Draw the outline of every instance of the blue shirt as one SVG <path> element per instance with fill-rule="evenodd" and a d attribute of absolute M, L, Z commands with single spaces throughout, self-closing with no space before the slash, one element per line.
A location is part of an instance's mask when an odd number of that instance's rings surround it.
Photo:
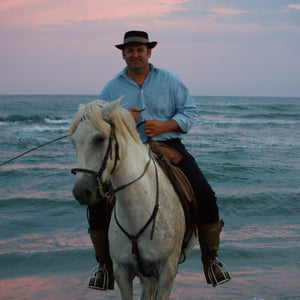
<path fill-rule="evenodd" d="M 129 109 L 133 107 L 140 109 L 147 108 L 141 114 L 137 124 L 146 119 L 150 120 L 155 119 L 166 121 L 172 119 L 176 121 L 182 131 L 176 132 L 167 132 L 153 137 L 153 140 L 166 140 L 176 138 L 180 138 L 189 131 L 193 123 L 197 116 L 197 109 L 194 100 L 186 87 L 176 74 L 171 72 L 157 68 L 150 64 L 151 69 L 142 87 L 136 84 L 126 73 L 127 67 L 122 70 L 116 77 L 107 83 L 100 95 L 100 99 L 106 101 L 110 102 L 117 99 L 122 96 L 124 97 L 121 103 L 122 107 Z M 142 141 L 144 142 L 148 139 L 144 130 L 144 126 L 139 126 L 138 130 Z"/>

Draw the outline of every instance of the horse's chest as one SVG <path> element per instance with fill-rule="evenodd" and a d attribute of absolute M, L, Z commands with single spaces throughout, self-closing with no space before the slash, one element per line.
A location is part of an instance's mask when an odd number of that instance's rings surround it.
<path fill-rule="evenodd" d="M 127 272 L 129 274 L 133 274 L 136 276 L 156 277 L 159 275 L 161 267 L 158 261 L 155 261 L 151 260 L 151 261 L 140 258 L 140 261 L 138 262 L 136 257 L 133 257 L 133 260 L 132 260 L 126 264 L 123 264 L 120 262 L 123 267 L 126 266 Z"/>
<path fill-rule="evenodd" d="M 165 256 L 161 252 L 156 250 L 155 243 L 153 245 L 153 240 L 150 240 L 145 243 L 142 239 L 135 244 L 135 243 L 127 238 L 123 240 L 123 238 L 119 236 L 118 243 L 119 246 L 115 247 L 117 243 L 111 247 L 111 253 L 114 259 L 114 263 L 115 263 L 122 268 L 125 268 L 128 274 L 133 274 L 137 276 L 157 277 L 160 272 L 161 268 L 161 262 L 165 260 Z"/>

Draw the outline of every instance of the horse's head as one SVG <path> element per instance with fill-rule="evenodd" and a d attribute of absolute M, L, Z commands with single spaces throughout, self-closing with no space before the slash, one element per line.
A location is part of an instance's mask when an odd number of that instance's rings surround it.
<path fill-rule="evenodd" d="M 78 202 L 83 205 L 90 205 L 96 202 L 99 197 L 99 181 L 109 181 L 111 172 L 114 167 L 114 159 L 116 156 L 116 149 L 111 145 L 117 141 L 112 141 L 112 128 L 114 126 L 111 120 L 114 113 L 118 108 L 121 98 L 111 103 L 107 103 L 103 101 L 97 100 L 85 105 L 80 105 L 79 109 L 73 120 L 69 130 L 69 136 L 75 148 L 77 156 L 77 168 L 72 170 L 76 175 L 73 191 L 73 195 Z M 102 164 L 105 164 L 104 169 Z"/>

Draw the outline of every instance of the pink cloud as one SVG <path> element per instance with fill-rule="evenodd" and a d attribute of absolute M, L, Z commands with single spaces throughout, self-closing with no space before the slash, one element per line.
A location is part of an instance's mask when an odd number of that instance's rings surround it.
<path fill-rule="evenodd" d="M 290 4 L 289 3 L 288 8 L 292 8 L 295 9 L 300 10 L 300 4 Z"/>
<path fill-rule="evenodd" d="M 0 2 L 0 11 L 5 11 L 16 8 L 19 8 L 23 6 L 26 6 L 40 2 L 42 0 L 5 0 Z"/>
<path fill-rule="evenodd" d="M 154 0 L 150 1 L 146 0 L 135 1 L 113 0 L 115 1 L 97 0 L 76 0 L 72 1 L 42 0 L 6 0 L 1 2 L 0 7 L 0 24 L 6 27 L 20 27 L 44 24 L 63 24 L 69 21 L 96 20 L 102 20 L 106 19 L 117 20 L 124 18 L 130 18 L 155 17 L 163 15 L 175 10 L 181 10 L 181 4 L 189 0 Z"/>
<path fill-rule="evenodd" d="M 215 8 L 211 9 L 212 12 L 223 15 L 238 15 L 247 13 L 249 11 L 244 10 L 240 10 L 228 8 L 219 7 L 221 8 Z"/>

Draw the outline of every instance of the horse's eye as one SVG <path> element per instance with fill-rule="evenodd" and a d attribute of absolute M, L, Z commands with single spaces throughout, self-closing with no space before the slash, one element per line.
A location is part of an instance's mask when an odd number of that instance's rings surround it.
<path fill-rule="evenodd" d="M 93 139 L 93 143 L 96 145 L 103 143 L 104 139 L 104 137 L 100 136 L 95 136 Z"/>

